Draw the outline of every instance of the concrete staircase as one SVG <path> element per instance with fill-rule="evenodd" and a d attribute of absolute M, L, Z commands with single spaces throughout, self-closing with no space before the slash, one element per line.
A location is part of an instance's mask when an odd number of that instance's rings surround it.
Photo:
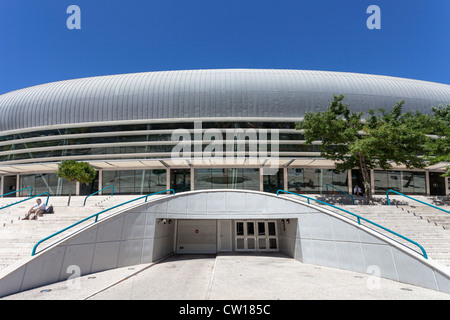
<path fill-rule="evenodd" d="M 122 202 L 136 198 L 138 196 L 94 196 L 87 199 L 86 206 L 83 207 L 84 197 L 72 197 L 70 207 L 67 206 L 68 197 L 50 197 L 48 205 L 53 205 L 54 209 L 54 214 L 45 214 L 37 220 L 21 220 L 29 209 L 35 202 L 35 199 L 28 200 L 19 204 L 0 210 L 0 270 L 26 257 L 29 257 L 35 244 L 40 240 L 77 222 L 92 215 Z M 66 236 L 72 232 L 88 224 L 93 223 L 94 219 L 90 219 L 70 231 L 65 232 L 39 247 L 39 249 L 44 248 L 59 238 Z M 0 207 L 26 198 L 0 198 Z M 126 205 L 104 213 L 103 217 L 126 207 Z M 46 198 L 42 196 L 42 199 L 45 203 Z"/>
<path fill-rule="evenodd" d="M 341 205 L 334 199 L 321 196 L 314 196 L 316 199 L 334 204 L 342 208 L 361 216 L 382 226 L 400 234 L 418 243 L 424 248 L 430 258 L 445 265 L 450 267 L 450 214 L 447 213 L 401 196 L 390 196 L 391 205 L 387 205 L 386 197 L 379 196 L 375 196 L 374 205 L 348 205 L 348 199 Z M 444 197 L 439 198 L 422 196 L 413 196 L 417 199 L 440 207 L 450 212 L 450 202 L 448 198 Z M 390 237 L 395 240 L 421 252 L 420 248 L 409 242 L 389 233 L 366 222 L 362 222 L 363 225 L 368 226 Z M 355 220 L 352 216 L 329 206 L 322 205 L 330 210 L 337 212 Z"/>

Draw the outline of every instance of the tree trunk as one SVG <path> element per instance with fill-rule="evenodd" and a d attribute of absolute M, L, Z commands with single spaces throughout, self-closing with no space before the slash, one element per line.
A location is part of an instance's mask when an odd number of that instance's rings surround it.
<path fill-rule="evenodd" d="M 71 183 L 71 187 L 69 193 L 68 203 L 67 206 L 70 206 L 70 204 L 72 193 L 74 182 L 74 180 L 72 180 Z"/>
<path fill-rule="evenodd" d="M 364 154 L 359 153 L 360 167 L 362 174 L 363 178 L 363 182 L 365 190 L 366 198 L 366 203 L 367 205 L 371 203 L 372 199 L 371 189 L 370 182 L 370 178 L 369 171 L 367 167 L 366 158 Z"/>

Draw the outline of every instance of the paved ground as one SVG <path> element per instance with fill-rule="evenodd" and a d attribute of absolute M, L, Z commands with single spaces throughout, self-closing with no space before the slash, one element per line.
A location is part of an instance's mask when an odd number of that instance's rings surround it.
<path fill-rule="evenodd" d="M 45 300 L 49 299 L 60 300 L 82 300 L 86 299 L 97 300 L 154 300 L 158 299 L 177 300 L 305 300 L 313 299 L 317 300 L 354 299 L 362 300 L 443 299 L 450 300 L 450 295 L 385 279 L 376 278 L 370 275 L 305 264 L 279 254 L 261 255 L 255 254 L 249 255 L 231 254 L 229 255 L 174 255 L 156 264 L 128 267 L 94 274 L 51 285 L 3 298 L 5 300 Z"/>

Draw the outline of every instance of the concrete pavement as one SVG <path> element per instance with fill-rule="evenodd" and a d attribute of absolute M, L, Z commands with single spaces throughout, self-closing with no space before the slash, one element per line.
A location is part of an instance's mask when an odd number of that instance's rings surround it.
<path fill-rule="evenodd" d="M 371 275 L 305 264 L 280 254 L 221 254 L 219 255 L 173 255 L 155 264 L 141 265 L 116 269 L 80 277 L 73 277 L 69 280 L 5 297 L 3 300 L 130 300 L 275 300 L 342 300 L 362 299 L 367 300 L 411 300 L 450 299 L 450 295 L 432 290 L 380 278 Z"/>

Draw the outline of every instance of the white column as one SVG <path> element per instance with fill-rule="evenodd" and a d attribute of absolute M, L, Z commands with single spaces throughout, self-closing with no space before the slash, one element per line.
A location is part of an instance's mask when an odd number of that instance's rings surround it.
<path fill-rule="evenodd" d="M 102 180 L 103 170 L 99 170 L 98 173 L 98 190 L 101 190 L 102 188 L 103 183 Z M 102 195 L 102 192 L 97 193 L 100 195 Z"/>
<path fill-rule="evenodd" d="M 260 191 L 264 191 L 263 180 L 263 167 L 260 167 L 259 170 L 260 187 Z"/>
<path fill-rule="evenodd" d="M 444 183 L 445 187 L 445 195 L 448 196 L 449 194 L 449 177 L 445 177 L 444 180 L 445 178 L 445 185 Z"/>
<path fill-rule="evenodd" d="M 353 194 L 352 177 L 352 171 L 350 168 L 348 171 L 347 169 L 348 185 L 348 192 L 349 194 Z"/>
<path fill-rule="evenodd" d="M 16 177 L 16 190 L 20 190 L 20 176 L 19 173 Z M 19 197 L 19 192 L 16 192 L 15 195 L 17 197 Z"/>
<path fill-rule="evenodd" d="M 283 167 L 283 180 L 284 184 L 283 189 L 287 191 L 288 189 L 288 175 L 287 170 L 289 170 L 285 167 Z"/>
<path fill-rule="evenodd" d="M 375 183 L 374 174 L 374 170 L 370 170 L 370 180 L 371 194 L 374 195 L 375 193 Z"/>
<path fill-rule="evenodd" d="M 169 171 L 172 171 L 168 168 L 166 168 L 166 190 L 170 189 L 171 187 L 171 181 L 170 183 L 171 176 L 170 178 L 171 172 Z"/>

